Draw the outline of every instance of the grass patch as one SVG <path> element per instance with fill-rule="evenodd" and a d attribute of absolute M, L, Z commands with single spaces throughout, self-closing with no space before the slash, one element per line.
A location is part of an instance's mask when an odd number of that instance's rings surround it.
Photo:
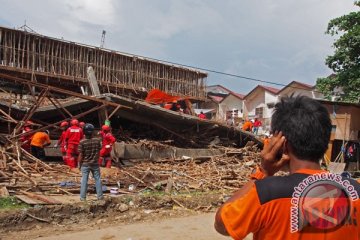
<path fill-rule="evenodd" d="M 30 206 L 27 204 L 22 202 L 15 197 L 3 197 L 5 198 L 0 198 L 0 210 L 5 210 L 20 209 L 27 208 Z"/>

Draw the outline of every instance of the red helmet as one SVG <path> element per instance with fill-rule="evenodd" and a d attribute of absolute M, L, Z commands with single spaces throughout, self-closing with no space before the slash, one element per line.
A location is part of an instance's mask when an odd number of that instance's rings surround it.
<path fill-rule="evenodd" d="M 110 127 L 107 125 L 103 125 L 102 128 L 102 130 L 108 132 L 106 131 L 110 131 Z"/>
<path fill-rule="evenodd" d="M 66 127 L 70 124 L 66 121 L 63 121 L 60 125 L 60 127 Z"/>
<path fill-rule="evenodd" d="M 72 119 L 74 120 L 71 120 L 70 124 L 73 126 L 78 126 L 79 125 L 79 121 L 76 119 Z"/>
<path fill-rule="evenodd" d="M 79 125 L 81 128 L 85 126 L 85 122 L 80 122 Z"/>

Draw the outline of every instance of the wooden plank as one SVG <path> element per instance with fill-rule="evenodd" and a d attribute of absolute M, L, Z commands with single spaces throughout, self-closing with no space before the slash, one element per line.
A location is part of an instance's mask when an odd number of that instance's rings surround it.
<path fill-rule="evenodd" d="M 60 204 L 62 203 L 50 197 L 42 195 L 40 195 L 28 192 L 21 190 L 20 191 L 21 193 L 32 199 L 41 201 L 48 204 Z"/>
<path fill-rule="evenodd" d="M 32 205 L 48 205 L 49 203 L 44 202 L 40 200 L 31 198 L 25 195 L 15 195 L 15 197 L 24 202 L 27 204 Z"/>

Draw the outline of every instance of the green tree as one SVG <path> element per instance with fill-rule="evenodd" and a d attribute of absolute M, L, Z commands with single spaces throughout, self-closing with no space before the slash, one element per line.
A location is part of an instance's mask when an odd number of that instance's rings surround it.
<path fill-rule="evenodd" d="M 334 74 L 324 78 L 317 79 L 316 87 L 329 99 L 333 91 L 337 87 L 342 87 L 344 94 L 340 95 L 340 100 L 350 102 L 359 102 L 360 98 L 360 10 L 334 19 L 329 22 L 326 33 L 332 36 L 339 35 L 339 37 L 333 44 L 335 51 L 333 55 L 326 58 L 326 65 L 334 71 Z M 356 6 L 360 7 L 360 1 L 354 1 Z"/>

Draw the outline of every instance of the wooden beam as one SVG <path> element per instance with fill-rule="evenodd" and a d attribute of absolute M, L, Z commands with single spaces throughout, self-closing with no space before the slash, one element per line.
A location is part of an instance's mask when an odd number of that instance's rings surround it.
<path fill-rule="evenodd" d="M 22 136 L 30 135 L 34 133 L 39 131 L 43 131 L 60 124 L 60 123 L 64 121 L 68 121 L 72 119 L 72 118 L 68 117 L 70 118 L 62 119 L 62 120 L 52 124 L 50 124 L 47 126 L 42 127 L 35 130 L 34 130 L 27 132 L 16 135 L 9 138 L 10 139 L 18 138 Z M 87 111 L 74 116 L 72 117 L 75 118 L 80 118 L 88 114 L 103 108 L 109 106 L 105 104 L 91 109 Z"/>
<path fill-rule="evenodd" d="M 15 82 L 19 82 L 23 84 L 29 84 L 29 85 L 44 89 L 48 89 L 49 91 L 72 96 L 84 99 L 91 101 L 109 105 L 110 106 L 116 107 L 120 105 L 121 107 L 131 109 L 130 107 L 124 106 L 123 106 L 119 104 L 108 101 L 94 97 L 90 96 L 86 96 L 79 93 L 63 89 L 40 83 L 30 82 L 32 81 L 28 80 L 6 74 L 0 73 L 0 78 L 11 80 Z"/>

